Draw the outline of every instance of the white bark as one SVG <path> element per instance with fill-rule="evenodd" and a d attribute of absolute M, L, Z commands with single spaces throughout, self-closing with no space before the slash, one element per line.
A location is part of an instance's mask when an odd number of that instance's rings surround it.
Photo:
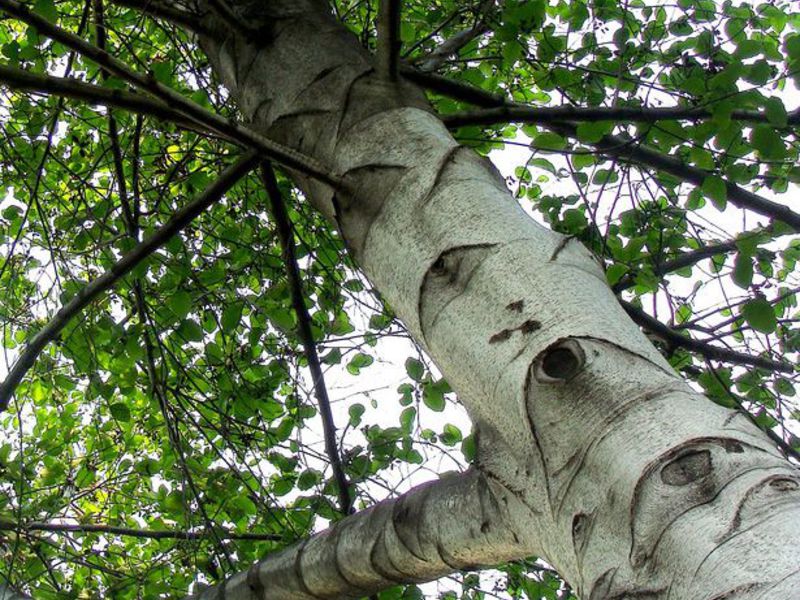
<path fill-rule="evenodd" d="M 272 29 L 260 48 L 233 34 L 202 38 L 202 45 L 254 129 L 327 163 L 347 179 L 352 194 L 336 196 L 326 186 L 296 176 L 311 202 L 336 222 L 360 265 L 419 342 L 425 346 L 470 413 L 480 437 L 476 470 L 462 479 L 446 479 L 352 517 L 310 541 L 276 554 L 228 583 L 224 598 L 340 598 L 362 596 L 396 582 L 426 580 L 467 565 L 495 563 L 536 553 L 555 566 L 582 598 L 708 599 L 791 598 L 800 587 L 800 564 L 794 542 L 800 533 L 799 474 L 745 418 L 697 395 L 677 376 L 620 308 L 597 262 L 581 244 L 538 226 L 520 210 L 489 162 L 458 146 L 412 85 L 380 82 L 357 42 L 327 15 L 323 2 L 276 0 L 265 3 L 231 2 L 244 20 Z M 212 31 L 226 31 L 212 14 L 205 23 Z"/>

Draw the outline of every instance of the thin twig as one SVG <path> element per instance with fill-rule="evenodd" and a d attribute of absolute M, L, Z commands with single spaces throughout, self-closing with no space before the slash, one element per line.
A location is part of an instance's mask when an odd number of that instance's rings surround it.
<path fill-rule="evenodd" d="M 445 40 L 429 54 L 418 61 L 420 70 L 428 72 L 434 71 L 450 58 L 458 54 L 460 50 L 476 38 L 491 30 L 487 21 L 496 8 L 494 0 L 483 0 L 477 9 L 472 26 L 455 34 L 451 37 Z"/>
<path fill-rule="evenodd" d="M 721 254 L 732 252 L 737 249 L 737 241 L 732 240 L 726 242 L 705 246 L 689 252 L 684 253 L 671 260 L 659 262 L 653 265 L 653 271 L 658 277 L 694 265 L 702 260 Z M 631 273 L 623 277 L 611 287 L 616 294 L 636 285 L 636 273 Z"/>
<path fill-rule="evenodd" d="M 319 180 L 337 189 L 346 187 L 344 181 L 319 161 L 296 150 L 269 139 L 232 120 L 208 110 L 161 83 L 151 74 L 146 75 L 133 70 L 125 63 L 113 57 L 106 51 L 55 25 L 16 0 L 0 0 L 0 9 L 34 27 L 42 34 L 78 52 L 120 78 L 154 95 L 191 119 L 224 136 L 232 138 L 246 147 L 256 149 L 265 157 Z"/>
<path fill-rule="evenodd" d="M 108 270 L 88 284 L 73 296 L 28 343 L 0 386 L 0 412 L 5 410 L 14 391 L 25 375 L 35 362 L 39 354 L 50 341 L 54 340 L 74 316 L 138 265 L 187 225 L 206 208 L 221 198 L 232 186 L 255 166 L 257 159 L 256 153 L 251 151 L 226 170 L 205 190 L 193 201 L 178 211 L 167 223 L 121 258 Z"/>
<path fill-rule="evenodd" d="M 673 348 L 679 347 L 698 353 L 708 359 L 728 362 L 740 365 L 748 365 L 771 371 L 794 373 L 794 367 L 790 364 L 750 355 L 723 348 L 682 335 L 627 301 L 620 300 L 620 304 L 634 322 L 664 341 L 667 345 Z"/>
<path fill-rule="evenodd" d="M 616 135 L 607 135 L 593 145 L 603 154 L 653 168 L 669 174 L 681 180 L 701 187 L 707 178 L 716 173 L 685 164 L 678 157 L 660 152 L 650 147 L 642 145 L 631 139 Z M 443 77 L 407 68 L 400 69 L 404 76 L 422 86 L 447 96 L 484 107 L 503 107 L 513 105 L 503 95 L 495 94 L 467 84 L 453 81 Z M 740 208 L 746 209 L 783 222 L 790 226 L 796 231 L 800 231 L 800 215 L 786 206 L 769 200 L 729 181 L 725 180 L 728 201 Z M 563 136 L 577 137 L 577 126 L 574 122 L 553 120 L 542 124 L 547 128 Z"/>
<path fill-rule="evenodd" d="M 470 125 L 489 125 L 513 122 L 540 124 L 568 121 L 583 122 L 607 121 L 652 123 L 664 120 L 678 120 L 697 121 L 711 119 L 714 115 L 713 110 L 707 108 L 686 106 L 664 107 L 627 107 L 623 106 L 607 107 L 603 106 L 587 107 L 567 105 L 555 106 L 530 106 L 518 103 L 509 103 L 503 106 L 453 113 L 442 117 L 445 124 L 452 128 Z M 750 110 L 733 110 L 730 116 L 732 120 L 765 123 L 770 121 L 765 112 Z M 787 125 L 792 126 L 800 124 L 800 111 L 796 110 L 788 114 Z"/>
<path fill-rule="evenodd" d="M 147 96 L 123 90 L 107 88 L 83 82 L 73 78 L 37 74 L 0 64 L 0 82 L 10 88 L 30 92 L 57 96 L 109 107 L 115 107 L 125 110 L 154 117 L 158 119 L 172 122 L 181 127 L 208 134 L 209 129 L 173 109 L 165 103 Z"/>
<path fill-rule="evenodd" d="M 97 533 L 139 538 L 153 539 L 198 540 L 212 537 L 212 532 L 208 530 L 199 531 L 163 530 L 151 530 L 96 524 L 76 524 L 41 522 L 33 522 L 21 525 L 11 522 L 0 521 L 0 531 L 11 531 L 22 533 L 38 531 L 62 534 L 71 533 Z M 284 540 L 283 536 L 275 534 L 239 533 L 219 528 L 216 528 L 214 538 L 230 540 L 279 541 Z"/>
<path fill-rule="evenodd" d="M 272 215 L 275 220 L 278 237 L 281 247 L 290 289 L 292 304 L 298 319 L 297 329 L 311 373 L 314 390 L 322 418 L 325 447 L 338 488 L 340 512 L 344 515 L 351 514 L 353 509 L 350 491 L 337 446 L 335 425 L 322 369 L 311 327 L 311 318 L 306 306 L 301 277 L 296 257 L 293 229 L 272 166 L 267 163 L 261 162 L 261 176 L 269 197 Z"/>

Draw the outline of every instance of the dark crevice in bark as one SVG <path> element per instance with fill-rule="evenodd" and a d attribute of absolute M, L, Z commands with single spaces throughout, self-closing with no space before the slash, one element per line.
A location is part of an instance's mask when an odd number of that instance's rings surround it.
<path fill-rule="evenodd" d="M 313 598 L 318 598 L 308 587 L 306 583 L 302 568 L 302 560 L 304 552 L 311 538 L 307 538 L 299 542 L 300 546 L 297 551 L 293 565 L 293 569 L 295 577 L 300 587 L 302 592 Z"/>
<path fill-rule="evenodd" d="M 760 455 L 765 451 L 751 445 L 741 461 L 723 460 L 732 454 L 726 449 L 726 438 L 695 438 L 684 442 L 669 450 L 653 461 L 645 468 L 632 496 L 630 506 L 632 543 L 629 562 L 636 568 L 640 567 L 654 554 L 669 529 L 685 515 L 694 509 L 714 503 L 722 494 L 743 477 L 758 471 L 769 471 L 785 468 L 776 457 L 774 466 L 765 466 Z M 675 483 L 687 482 L 677 486 L 667 483 L 667 487 L 677 491 L 670 497 L 665 497 L 666 492 L 658 492 L 660 505 L 654 507 L 655 497 L 649 498 L 650 507 L 649 518 L 640 516 L 645 487 L 652 488 L 654 480 L 662 480 L 658 476 L 667 467 L 682 456 L 699 457 L 703 451 L 709 452 L 709 464 L 714 466 L 704 474 L 688 482 L 686 476 Z M 643 520 L 658 525 L 642 532 Z M 714 449 L 722 449 L 723 455 L 714 461 Z M 702 567 L 702 561 L 696 570 Z"/>
<path fill-rule="evenodd" d="M 771 486 L 775 483 L 784 482 L 790 484 L 788 488 L 780 491 L 796 491 L 800 485 L 797 479 L 793 479 L 784 474 L 770 476 L 766 478 L 750 488 L 740 500 L 729 528 L 719 539 L 721 541 L 725 540 L 740 529 L 743 519 L 743 514 L 751 498 L 752 498 L 765 487 Z"/>
<path fill-rule="evenodd" d="M 558 340 L 541 352 L 534 360 L 534 376 L 539 383 L 550 384 L 565 383 L 577 375 L 582 370 L 586 363 L 586 354 L 574 337 Z"/>
<path fill-rule="evenodd" d="M 461 564 L 450 555 L 449 555 L 441 542 L 435 544 L 438 557 L 441 563 L 445 565 L 453 571 L 457 571 L 465 567 Z"/>
<path fill-rule="evenodd" d="M 419 551 L 418 544 L 418 540 L 416 528 L 417 522 L 416 514 L 412 514 L 411 506 L 407 506 L 407 500 L 402 498 L 397 500 L 394 506 L 391 521 L 396 536 L 407 552 L 420 561 L 427 562 L 426 557 Z"/>
<path fill-rule="evenodd" d="M 388 581 L 398 584 L 406 583 L 412 579 L 409 575 L 403 572 L 392 559 L 391 554 L 388 550 L 385 538 L 386 532 L 383 530 L 374 545 L 370 554 L 370 563 L 374 571 Z M 395 572 L 390 572 L 386 569 L 382 567 L 388 563 Z M 388 524 L 393 527 L 392 518 Z"/>
<path fill-rule="evenodd" d="M 418 311 L 423 339 L 427 342 L 426 338 L 429 330 L 434 327 L 440 315 L 455 300 L 466 291 L 475 273 L 497 248 L 497 244 L 486 243 L 453 247 L 442 252 L 429 268 L 424 277 L 419 292 Z M 435 305 L 430 305 L 435 300 Z M 443 295 L 444 301 L 440 300 Z"/>
<path fill-rule="evenodd" d="M 546 493 L 547 507 L 552 516 L 553 511 L 553 502 L 551 486 L 551 479 L 545 453 L 544 452 L 535 422 L 531 404 L 532 402 L 532 393 L 531 395 L 532 382 L 535 378 L 534 373 L 534 362 L 527 370 L 522 392 L 523 392 L 522 398 L 525 403 L 525 415 L 528 423 L 528 427 L 536 449 L 536 457 L 540 465 L 544 487 Z"/>
<path fill-rule="evenodd" d="M 682 384 L 677 390 L 662 386 L 657 389 L 633 396 L 611 409 L 604 412 L 602 420 L 596 423 L 594 429 L 595 434 L 587 445 L 579 450 L 562 466 L 552 471 L 551 476 L 553 480 L 563 472 L 568 471 L 567 479 L 561 485 L 561 489 L 555 496 L 556 514 L 560 514 L 564 509 L 564 504 L 575 481 L 584 465 L 586 460 L 608 436 L 616 431 L 615 426 L 618 420 L 632 408 L 642 403 L 670 394 L 677 394 L 692 395 Z M 572 458 L 577 454 L 577 459 Z"/>
<path fill-rule="evenodd" d="M 426 191 L 417 205 L 418 210 L 425 208 L 437 191 L 445 172 L 450 165 L 454 162 L 459 151 L 463 149 L 469 150 L 459 145 L 455 145 L 446 151 L 439 161 L 435 176 L 433 181 Z"/>

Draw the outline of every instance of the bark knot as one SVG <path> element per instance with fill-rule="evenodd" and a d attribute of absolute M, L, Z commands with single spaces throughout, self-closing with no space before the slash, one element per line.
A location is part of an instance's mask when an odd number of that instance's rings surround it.
<path fill-rule="evenodd" d="M 573 378 L 586 365 L 586 355 L 577 340 L 567 338 L 557 341 L 549 346 L 537 356 L 534 362 L 534 376 L 538 382 L 546 384 L 563 383 Z"/>

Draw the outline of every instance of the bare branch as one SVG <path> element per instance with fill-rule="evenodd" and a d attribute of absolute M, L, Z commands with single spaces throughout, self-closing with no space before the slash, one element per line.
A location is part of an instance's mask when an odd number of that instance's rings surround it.
<path fill-rule="evenodd" d="M 585 107 L 566 105 L 551 107 L 539 107 L 516 103 L 508 103 L 502 106 L 470 111 L 465 111 L 443 116 L 442 120 L 449 127 L 454 128 L 470 125 L 489 125 L 513 122 L 537 124 L 557 123 L 565 121 L 592 122 L 603 120 L 652 123 L 664 120 L 678 120 L 697 121 L 711 119 L 714 115 L 713 110 L 706 108 L 685 106 L 661 107 Z M 770 122 L 764 111 L 744 110 L 736 110 L 731 113 L 731 119 L 746 122 Z M 800 124 L 800 111 L 796 110 L 788 114 L 788 125 L 792 126 Z"/>
<path fill-rule="evenodd" d="M 616 135 L 607 135 L 593 145 L 603 154 L 660 170 L 686 182 L 701 186 L 708 177 L 716 174 L 684 163 L 678 157 L 660 152 L 650 147 L 640 144 L 635 140 Z M 403 75 L 422 86 L 447 96 L 484 107 L 503 107 L 514 106 L 514 103 L 508 102 L 504 96 L 488 92 L 467 84 L 452 81 L 446 78 L 409 69 L 402 69 Z M 783 222 L 790 226 L 796 231 L 800 231 L 800 214 L 794 212 L 786 206 L 769 200 L 729 181 L 725 181 L 728 201 L 740 208 L 746 209 Z M 552 120 L 542 125 L 563 136 L 577 138 L 577 124 L 567 121 Z"/>
<path fill-rule="evenodd" d="M 663 153 L 650 147 L 618 135 L 606 135 L 599 142 L 592 144 L 603 154 L 654 168 L 698 187 L 702 186 L 707 177 L 714 176 L 713 172 L 686 164 L 678 157 Z M 747 209 L 770 218 L 784 222 L 796 231 L 800 231 L 800 215 L 784 205 L 772 201 L 724 179 L 728 201 L 739 208 Z M 571 123 L 549 125 L 550 130 L 571 137 L 577 137 L 577 126 Z"/>
<path fill-rule="evenodd" d="M 692 266 L 705 259 L 714 256 L 731 252 L 737 249 L 737 240 L 730 240 L 728 241 L 707 245 L 692 251 L 683 253 L 671 260 L 659 262 L 653 265 L 653 270 L 657 276 L 661 276 L 688 267 Z M 612 290 L 617 293 L 628 289 L 636 284 L 636 275 L 633 273 L 624 276 L 616 283 L 612 286 Z"/>
<path fill-rule="evenodd" d="M 110 0 L 111 3 L 117 5 L 134 9 L 157 18 L 165 20 L 188 29 L 197 33 L 203 33 L 204 30 L 200 22 L 199 15 L 175 7 L 176 3 L 171 3 L 167 5 L 157 0 Z"/>
<path fill-rule="evenodd" d="M 398 67 L 401 43 L 400 32 L 401 0 L 381 0 L 378 16 L 377 27 L 378 31 L 377 44 L 377 57 L 378 69 L 384 78 L 390 81 L 395 81 L 398 76 Z"/>
<path fill-rule="evenodd" d="M 16 388 L 46 345 L 56 338 L 73 317 L 100 295 L 111 288 L 122 278 L 187 225 L 209 206 L 219 200 L 229 189 L 255 166 L 257 159 L 256 153 L 251 151 L 227 169 L 203 192 L 193 201 L 178 211 L 167 223 L 121 258 L 108 270 L 89 283 L 65 304 L 59 310 L 44 327 L 32 337 L 0 386 L 0 412 L 5 410 Z"/>
<path fill-rule="evenodd" d="M 151 75 L 142 74 L 132 70 L 126 64 L 111 56 L 104 50 L 53 24 L 40 15 L 33 12 L 25 5 L 13 0 L 0 0 L 0 9 L 33 26 L 42 34 L 73 49 L 124 80 L 151 93 L 189 118 L 226 137 L 230 137 L 246 147 L 256 149 L 266 158 L 303 173 L 338 189 L 346 187 L 343 180 L 318 161 L 296 150 L 273 141 L 235 122 L 208 110 L 159 82 Z"/>
<path fill-rule="evenodd" d="M 422 59 L 418 66 L 421 71 L 428 72 L 436 70 L 452 56 L 457 55 L 459 51 L 473 40 L 490 30 L 487 20 L 495 8 L 495 0 L 483 0 L 478 8 L 475 21 L 471 27 L 457 33 L 444 41 L 428 55 Z"/>
<path fill-rule="evenodd" d="M 0 64 L 0 82 L 12 89 L 56 96 L 83 101 L 93 104 L 117 108 L 154 117 L 161 120 L 172 122 L 180 127 L 204 133 L 209 133 L 208 129 L 171 108 L 165 103 L 147 96 L 117 89 L 106 88 L 80 81 L 76 79 L 37 74 Z"/>
<path fill-rule="evenodd" d="M 298 319 L 297 332 L 300 338 L 312 377 L 314 390 L 322 419 L 326 453 L 330 462 L 338 489 L 340 511 L 345 516 L 352 513 L 352 498 L 337 446 L 336 429 L 322 369 L 311 327 L 311 317 L 305 304 L 305 299 L 299 267 L 297 263 L 294 239 L 294 232 L 272 166 L 262 162 L 260 169 L 262 179 L 268 194 L 272 215 L 275 220 L 276 228 L 288 279 L 292 304 Z"/>
<path fill-rule="evenodd" d="M 741 365 L 749 365 L 771 371 L 790 373 L 794 372 L 794 367 L 790 364 L 750 355 L 723 348 L 685 336 L 679 333 L 646 313 L 641 309 L 626 301 L 620 300 L 622 306 L 634 322 L 664 341 L 667 345 L 674 348 L 679 347 L 695 352 L 711 360 L 718 360 Z"/>
<path fill-rule="evenodd" d="M 12 522 L 0 521 L 0 531 L 12 531 L 22 534 L 33 532 L 47 532 L 59 534 L 77 533 L 86 534 L 96 533 L 148 539 L 202 540 L 213 536 L 216 539 L 266 541 L 279 541 L 284 540 L 285 536 L 275 534 L 245 533 L 239 533 L 222 529 L 216 530 L 216 536 L 210 530 L 194 531 L 170 530 L 151 530 L 96 524 L 76 524 L 45 522 L 33 522 L 19 525 Z"/>

